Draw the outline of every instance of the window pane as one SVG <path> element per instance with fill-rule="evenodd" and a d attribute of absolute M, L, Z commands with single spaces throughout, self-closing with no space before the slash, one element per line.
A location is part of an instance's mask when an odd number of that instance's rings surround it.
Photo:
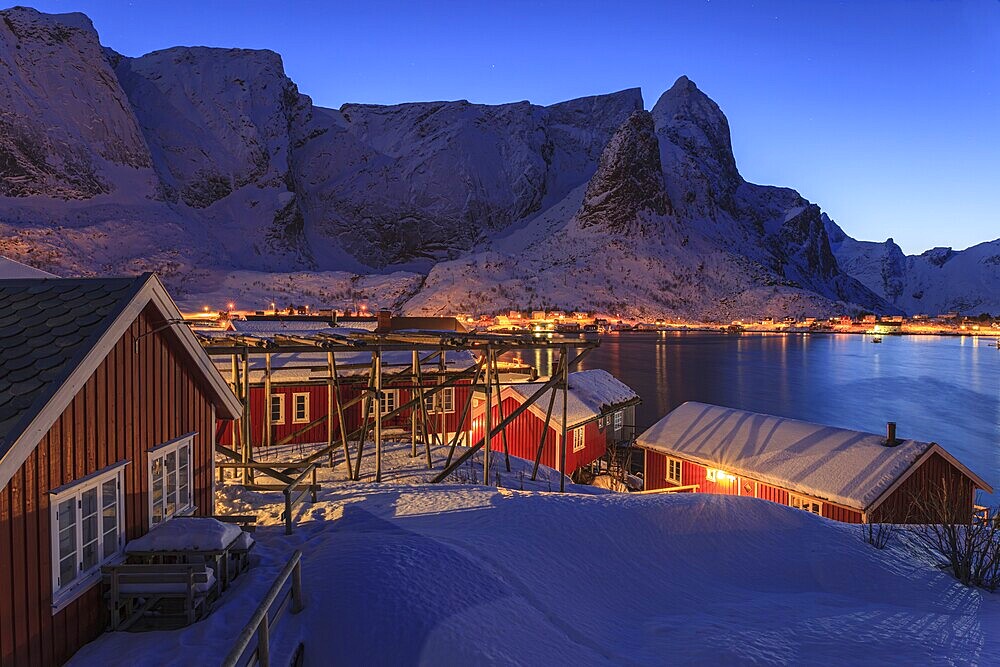
<path fill-rule="evenodd" d="M 98 513 L 98 493 L 96 488 L 92 488 L 83 492 L 81 499 L 81 521 L 82 551 L 82 570 L 86 571 L 98 564 L 98 544 L 99 536 Z"/>
<path fill-rule="evenodd" d="M 189 499 L 190 493 L 190 468 L 188 462 L 188 446 L 184 445 L 178 450 L 180 465 L 178 476 L 178 482 L 179 490 L 178 495 L 179 505 L 184 508 L 190 503 Z"/>
<path fill-rule="evenodd" d="M 102 502 L 103 509 L 102 516 L 102 558 L 106 558 L 117 552 L 118 542 L 118 508 L 117 479 L 106 481 L 102 486 L 103 497 Z"/>
<path fill-rule="evenodd" d="M 153 459 L 152 466 L 152 486 L 151 490 L 152 510 L 152 523 L 159 523 L 163 518 L 162 508 L 163 502 L 163 459 L 161 457 Z"/>
<path fill-rule="evenodd" d="M 77 570 L 77 565 L 76 556 L 75 553 L 60 560 L 59 567 L 59 580 L 60 586 L 65 586 L 71 582 L 76 578 Z"/>
<path fill-rule="evenodd" d="M 166 481 L 165 484 L 165 516 L 172 516 L 176 511 L 177 507 L 176 503 L 177 483 L 177 457 L 176 452 L 171 452 L 166 455 L 165 460 Z"/>

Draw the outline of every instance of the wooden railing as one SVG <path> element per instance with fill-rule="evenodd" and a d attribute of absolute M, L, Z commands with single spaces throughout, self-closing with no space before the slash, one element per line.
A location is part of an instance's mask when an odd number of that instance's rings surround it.
<path fill-rule="evenodd" d="M 301 577 L 301 551 L 296 550 L 277 577 L 266 595 L 247 624 L 238 636 L 235 644 L 223 663 L 223 667 L 242 667 L 246 665 L 258 665 L 270 667 L 270 640 L 271 630 L 277 623 L 290 603 L 292 614 L 299 613 L 304 607 Z M 281 594 L 290 578 L 291 586 Z M 249 649 L 255 637 L 256 643 L 252 650 Z M 271 614 L 271 608 L 275 606 L 275 612 Z M 301 652 L 297 647 L 296 652 Z"/>
<path fill-rule="evenodd" d="M 246 463 L 232 462 L 217 462 L 216 467 L 220 469 L 239 469 L 260 471 L 267 475 L 272 475 L 271 470 L 299 470 L 298 475 L 294 478 L 281 473 L 276 483 L 253 483 L 243 485 L 250 490 L 282 491 L 284 497 L 285 509 L 281 517 L 285 522 L 286 534 L 291 534 L 294 526 L 293 510 L 309 493 L 311 502 L 316 503 L 319 487 L 316 478 L 317 463 L 310 463 L 250 462 Z M 306 477 L 310 477 L 310 481 L 306 482 Z"/>
<path fill-rule="evenodd" d="M 310 494 L 312 503 L 316 503 L 317 497 L 316 470 L 317 465 L 313 463 L 305 467 L 295 479 L 282 490 L 285 501 L 285 509 L 282 517 L 285 521 L 286 529 L 286 534 L 291 534 L 293 530 L 293 508 L 301 502 L 306 494 Z M 311 483 L 304 483 L 305 478 L 311 474 Z"/>
<path fill-rule="evenodd" d="M 690 484 L 692 485 L 675 486 L 666 488 L 640 491 L 639 494 L 666 494 L 686 492 L 696 492 L 700 488 L 700 484 Z"/>

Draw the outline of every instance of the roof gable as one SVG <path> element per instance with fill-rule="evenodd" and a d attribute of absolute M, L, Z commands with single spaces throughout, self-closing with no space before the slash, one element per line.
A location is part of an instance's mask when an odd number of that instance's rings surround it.
<path fill-rule="evenodd" d="M 39 412 L 112 322 L 124 309 L 142 285 L 142 279 L 120 278 L 112 279 L 13 279 L 0 281 L 0 358 L 0 457 L 2 457 L 33 416 Z"/>
<path fill-rule="evenodd" d="M 598 417 L 606 410 L 634 402 L 638 402 L 639 398 L 635 392 L 608 372 L 600 368 L 569 373 L 568 399 L 566 403 L 567 428 L 572 428 L 582 423 Z M 556 388 L 545 392 L 529 409 L 543 420 L 553 391 L 555 395 L 550 423 L 555 428 L 562 428 L 563 402 L 563 390 Z M 545 383 L 539 382 L 517 383 L 505 387 L 504 396 L 512 396 L 521 403 L 531 397 Z"/>
<path fill-rule="evenodd" d="M 226 417 L 239 416 L 241 406 L 200 346 L 159 280 L 152 273 L 136 278 L 60 279 L 21 279 L 0 281 L 0 346 L 4 351 L 0 363 L 0 488 L 4 487 L 17 469 L 132 323 L 147 306 L 153 306 L 168 322 L 180 324 L 168 328 L 205 380 L 214 403 Z"/>
<path fill-rule="evenodd" d="M 864 511 L 878 499 L 932 447 L 940 447 L 931 443 L 906 440 L 893 447 L 884 446 L 884 436 L 689 401 L 678 407 L 640 435 L 636 441 L 643 448 L 674 455 L 798 492 Z"/>

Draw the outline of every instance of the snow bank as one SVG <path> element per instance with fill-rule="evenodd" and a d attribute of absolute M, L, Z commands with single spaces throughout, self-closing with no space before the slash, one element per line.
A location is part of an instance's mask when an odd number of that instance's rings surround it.
<path fill-rule="evenodd" d="M 272 656 L 280 662 L 304 639 L 306 664 L 649 665 L 672 664 L 988 664 L 1000 652 L 1000 598 L 959 585 L 948 575 L 917 562 L 901 550 L 878 551 L 863 542 L 853 527 L 836 524 L 805 512 L 755 499 L 706 495 L 664 496 L 549 494 L 457 486 L 351 484 L 324 491 L 319 503 L 303 505 L 295 534 L 285 537 L 279 526 L 260 527 L 251 573 L 235 582 L 208 619 L 178 632 L 106 634 L 76 654 L 73 664 L 215 664 L 229 647 L 221 638 L 235 637 L 291 550 L 302 549 L 306 611 L 281 619 L 271 644 Z"/>

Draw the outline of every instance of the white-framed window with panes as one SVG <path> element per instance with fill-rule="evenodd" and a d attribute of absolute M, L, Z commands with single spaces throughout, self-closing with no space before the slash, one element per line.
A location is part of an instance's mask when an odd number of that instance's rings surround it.
<path fill-rule="evenodd" d="M 447 387 L 432 395 L 425 395 L 424 399 L 426 410 L 431 413 L 452 413 L 455 411 L 454 396 L 454 387 Z"/>
<path fill-rule="evenodd" d="M 299 424 L 308 423 L 310 415 L 309 393 L 292 393 L 292 423 Z"/>
<path fill-rule="evenodd" d="M 668 457 L 667 460 L 667 466 L 666 479 L 668 482 L 680 485 L 682 484 L 682 463 L 679 459 Z"/>
<path fill-rule="evenodd" d="M 789 506 L 807 511 L 818 515 L 822 515 L 822 502 L 803 496 L 790 493 L 788 502 Z"/>
<path fill-rule="evenodd" d="M 285 398 L 284 394 L 277 393 L 279 394 L 271 394 L 270 401 L 270 420 L 272 424 L 283 424 L 285 420 Z"/>
<path fill-rule="evenodd" d="M 100 566 L 122 558 L 125 543 L 124 516 L 124 482 L 123 475 L 127 462 L 123 461 L 51 491 L 50 496 L 52 567 L 52 605 L 54 613 L 101 579 Z"/>
<path fill-rule="evenodd" d="M 572 450 L 574 453 L 582 450 L 585 448 L 585 427 L 581 427 L 573 430 L 573 448 Z"/>
<path fill-rule="evenodd" d="M 150 526 L 154 527 L 168 520 L 174 516 L 188 514 L 194 509 L 193 500 L 193 483 L 192 446 L 194 434 L 188 434 L 157 446 L 150 450 L 148 457 L 149 507 Z"/>
<path fill-rule="evenodd" d="M 620 431 L 623 427 L 623 410 L 619 410 L 614 413 L 613 420 L 613 427 L 615 431 Z"/>
<path fill-rule="evenodd" d="M 379 400 L 380 414 L 385 415 L 395 410 L 398 405 L 398 390 L 392 389 L 387 390 L 383 390 Z M 374 405 L 374 399 L 369 406 L 369 418 L 375 418 Z"/>

